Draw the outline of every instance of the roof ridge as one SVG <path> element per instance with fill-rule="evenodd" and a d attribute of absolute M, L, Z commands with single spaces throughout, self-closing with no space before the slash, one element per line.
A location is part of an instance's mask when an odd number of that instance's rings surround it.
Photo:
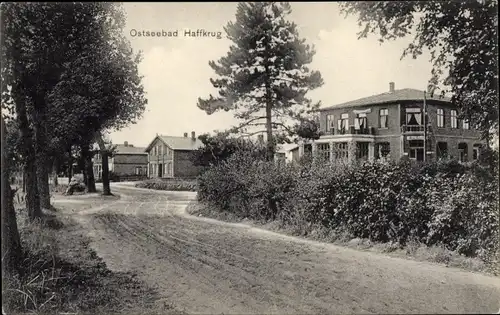
<path fill-rule="evenodd" d="M 319 109 L 320 111 L 325 110 L 336 108 L 348 107 L 353 106 L 365 106 L 375 104 L 380 104 L 390 102 L 417 100 L 423 99 L 425 91 L 417 89 L 411 88 L 404 88 L 395 90 L 362 97 L 328 106 L 323 107 Z M 438 93 L 434 93 L 428 96 L 429 100 L 450 102 L 450 98 L 447 96 L 443 96 Z"/>

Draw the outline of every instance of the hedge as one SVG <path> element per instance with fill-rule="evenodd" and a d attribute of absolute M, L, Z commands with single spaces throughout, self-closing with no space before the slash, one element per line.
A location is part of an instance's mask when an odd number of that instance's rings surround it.
<path fill-rule="evenodd" d="M 476 163 L 465 165 L 450 160 L 417 165 L 407 162 L 367 162 L 353 165 L 304 163 L 297 165 L 259 161 L 245 153 L 236 153 L 227 160 L 206 170 L 199 178 L 198 196 L 199 200 L 209 203 L 224 211 L 229 211 L 243 217 L 259 220 L 278 220 L 303 224 L 320 224 L 330 229 L 347 231 L 355 237 L 366 238 L 378 242 L 392 241 L 404 245 L 409 241 L 418 241 L 428 245 L 441 244 L 450 249 L 468 256 L 488 257 L 496 250 L 499 234 L 498 177 L 497 173 Z"/>
<path fill-rule="evenodd" d="M 153 179 L 149 179 L 135 184 L 135 187 L 142 188 L 152 189 L 156 190 L 177 191 L 197 191 L 197 184 L 196 180 L 171 180 Z"/>

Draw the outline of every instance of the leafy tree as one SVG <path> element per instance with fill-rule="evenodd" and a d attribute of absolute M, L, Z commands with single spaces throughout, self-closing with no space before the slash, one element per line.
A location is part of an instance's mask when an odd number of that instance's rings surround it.
<path fill-rule="evenodd" d="M 10 87 L 4 95 L 10 98 L 15 105 L 15 113 L 18 120 L 21 135 L 27 187 L 27 207 L 31 217 L 40 216 L 40 200 L 45 208 L 50 206 L 50 197 L 48 188 L 47 157 L 47 95 L 60 78 L 63 71 L 62 65 L 80 52 L 71 47 L 72 38 L 77 38 L 86 31 L 84 27 L 72 27 L 78 24 L 79 18 L 85 17 L 77 8 L 85 7 L 78 3 L 59 4 L 55 3 L 22 4 L 16 3 L 7 3 L 2 6 L 2 27 L 3 31 L 2 42 L 2 87 Z M 85 26 L 86 21 L 88 26 L 92 18 L 88 14 L 86 19 L 82 19 L 80 25 Z"/>
<path fill-rule="evenodd" d="M 233 43 L 226 55 L 218 60 L 209 62 L 210 67 L 216 72 L 217 78 L 211 80 L 212 85 L 218 89 L 218 96 L 210 95 L 208 99 L 198 99 L 198 107 L 210 114 L 219 110 L 234 111 L 234 116 L 242 122 L 229 132 L 250 135 L 262 132 L 262 130 L 250 131 L 264 127 L 267 137 L 268 160 L 273 158 L 277 142 L 283 142 L 294 133 L 294 128 L 290 126 L 290 121 L 301 121 L 312 110 L 319 106 L 305 96 L 308 91 L 319 87 L 324 83 L 319 72 L 310 70 L 307 66 L 312 61 L 315 51 L 300 38 L 295 24 L 285 19 L 291 11 L 290 3 L 238 3 L 235 23 L 229 22 L 225 29 L 228 37 Z"/>
<path fill-rule="evenodd" d="M 92 191 L 92 152 L 86 149 L 95 141 L 96 134 L 106 129 L 119 129 L 141 116 L 146 104 L 137 65 L 141 57 L 133 53 L 129 43 L 123 34 L 125 19 L 122 5 L 114 3 L 44 3 L 30 5 L 10 4 L 7 11 L 11 14 L 3 22 L 11 21 L 4 52 L 9 57 L 7 66 L 2 68 L 2 74 L 12 72 L 12 68 L 23 75 L 16 77 L 23 90 L 11 90 L 10 97 L 26 98 L 34 101 L 27 103 L 25 110 L 27 123 L 21 126 L 34 126 L 35 153 L 25 155 L 29 157 L 37 157 L 38 173 L 38 187 L 41 192 L 43 206 L 50 206 L 48 186 L 48 171 L 51 165 L 49 158 L 56 156 L 58 152 L 67 151 L 74 145 L 81 147 L 89 186 Z M 6 80 L 11 86 L 15 78 L 11 76 Z M 22 111 L 16 109 L 17 116 L 23 118 Z M 20 106 L 26 102 L 15 102 L 16 106 Z"/>
<path fill-rule="evenodd" d="M 207 167 L 212 165 L 216 165 L 223 161 L 227 160 L 230 156 L 237 152 L 246 151 L 253 155 L 257 159 L 266 159 L 266 150 L 264 146 L 258 143 L 255 143 L 248 139 L 232 137 L 227 133 L 221 132 L 214 135 L 206 134 L 201 135 L 197 138 L 202 141 L 203 146 L 195 151 L 191 157 L 191 159 L 194 165 L 199 166 Z"/>
<path fill-rule="evenodd" d="M 442 92 L 452 92 L 452 102 L 459 106 L 461 118 L 469 119 L 474 126 L 482 131 L 484 138 L 490 138 L 492 134 L 498 134 L 498 6 L 497 0 L 486 0 L 456 1 L 448 0 L 446 1 L 406 1 L 344 2 L 340 4 L 343 13 L 357 16 L 359 24 L 364 29 L 358 34 L 361 39 L 371 33 L 378 34 L 381 42 L 407 36 L 413 36 L 413 42 L 403 51 L 403 57 L 409 55 L 416 59 L 427 48 L 430 52 L 433 65 L 430 82 L 432 88 L 441 83 L 446 87 Z"/>
<path fill-rule="evenodd" d="M 70 143 L 83 145 L 83 152 L 85 160 L 86 177 L 93 178 L 92 155 L 85 148 L 96 141 L 99 145 L 103 162 L 103 194 L 111 194 L 109 187 L 108 163 L 104 163 L 113 153 L 110 147 L 103 145 L 102 133 L 111 130 L 119 130 L 135 122 L 142 117 L 147 101 L 144 95 L 144 90 L 141 77 L 138 72 L 138 65 L 142 58 L 141 54 L 134 53 L 127 38 L 122 34 L 125 23 L 125 16 L 121 4 L 107 4 L 101 8 L 103 21 L 95 31 L 86 33 L 87 37 L 79 42 L 81 50 L 79 57 L 66 65 L 67 70 L 64 77 L 55 87 L 50 96 L 51 102 L 54 106 L 54 112 L 52 116 L 54 123 L 61 122 L 60 134 L 68 134 L 68 129 L 72 131 L 70 137 L 66 136 Z M 88 186 L 93 186 L 91 179 Z"/>
<path fill-rule="evenodd" d="M 103 191 L 103 195 L 112 195 L 110 187 L 110 181 L 109 162 L 109 158 L 113 157 L 113 156 L 116 151 L 116 145 L 113 145 L 110 140 L 103 137 L 102 133 L 98 133 L 96 137 L 96 142 L 99 147 L 101 155 L 102 175 Z"/>

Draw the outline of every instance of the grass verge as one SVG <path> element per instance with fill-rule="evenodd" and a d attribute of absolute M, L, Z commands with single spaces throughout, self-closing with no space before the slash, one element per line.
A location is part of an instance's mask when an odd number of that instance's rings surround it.
<path fill-rule="evenodd" d="M 487 263 L 477 258 L 467 257 L 446 249 L 442 246 L 435 246 L 429 247 L 416 241 L 411 241 L 404 247 L 394 243 L 376 243 L 366 239 L 354 238 L 348 232 L 342 231 L 333 231 L 318 225 L 313 225 L 304 221 L 299 221 L 292 223 L 285 223 L 279 220 L 268 222 L 263 222 L 239 217 L 233 213 L 226 211 L 222 211 L 212 206 L 197 202 L 191 202 L 186 209 L 188 213 L 195 216 L 203 216 L 227 222 L 238 223 L 244 223 L 287 235 L 303 237 L 307 239 L 323 242 L 332 243 L 336 245 L 355 249 L 386 254 L 393 257 L 405 258 L 420 261 L 424 261 L 441 264 L 474 272 L 480 272 L 495 276 L 500 276 L 500 252 L 494 257 L 492 262 Z"/>
<path fill-rule="evenodd" d="M 90 247 L 90 240 L 81 233 L 81 228 L 69 217 L 46 215 L 40 220 L 30 223 L 22 214 L 26 211 L 21 211 L 18 217 L 18 224 L 23 248 L 23 252 L 19 275 L 7 278 L 2 277 L 2 307 L 9 314 L 29 313 L 34 314 L 83 313 L 102 314 L 118 313 L 123 314 L 180 314 L 171 305 L 161 302 L 154 288 L 148 287 L 133 274 L 122 272 L 114 272 L 108 269 L 105 263 Z"/>

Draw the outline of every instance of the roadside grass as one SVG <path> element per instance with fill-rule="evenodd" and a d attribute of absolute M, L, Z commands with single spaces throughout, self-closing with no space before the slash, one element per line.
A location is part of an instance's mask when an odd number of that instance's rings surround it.
<path fill-rule="evenodd" d="M 197 183 L 196 179 L 149 179 L 135 184 L 135 187 L 142 188 L 158 190 L 175 191 L 197 191 Z"/>
<path fill-rule="evenodd" d="M 292 223 L 285 223 L 280 220 L 266 222 L 242 218 L 233 213 L 226 211 L 222 211 L 212 206 L 207 205 L 200 202 L 191 202 L 186 209 L 188 213 L 194 216 L 201 216 L 234 223 L 243 223 L 291 236 L 297 236 L 312 240 L 329 243 L 349 248 L 385 254 L 389 256 L 441 264 L 474 272 L 486 273 L 495 276 L 500 276 L 500 249 L 490 263 L 486 263 L 478 258 L 467 257 L 447 249 L 441 245 L 429 247 L 424 244 L 412 240 L 403 247 L 395 243 L 380 243 L 372 242 L 368 239 L 355 238 L 346 231 L 334 231 L 318 225 L 314 225 L 306 222 L 298 220 Z"/>
<path fill-rule="evenodd" d="M 147 286 L 137 278 L 135 274 L 124 272 L 115 272 L 108 269 L 105 263 L 90 246 L 90 239 L 82 234 L 82 229 L 71 217 L 45 213 L 42 219 L 33 222 L 29 222 L 23 209 L 17 209 L 17 219 L 23 250 L 21 262 L 19 266 L 20 275 L 8 278 L 2 277 L 2 306 L 8 314 L 56 314 L 60 313 L 125 314 L 182 314 L 171 305 L 161 301 L 155 289 Z"/>

